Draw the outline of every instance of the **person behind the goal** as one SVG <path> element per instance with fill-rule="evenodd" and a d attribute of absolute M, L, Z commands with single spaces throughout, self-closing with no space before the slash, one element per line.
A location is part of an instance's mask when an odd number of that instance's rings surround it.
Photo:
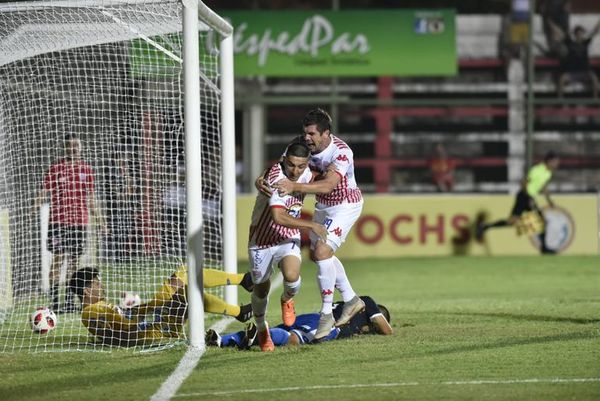
<path fill-rule="evenodd" d="M 64 307 L 59 304 L 59 283 L 60 269 L 66 258 L 67 272 L 68 276 L 77 270 L 80 258 L 84 251 L 86 243 L 88 227 L 90 223 L 89 212 L 94 213 L 97 227 L 106 230 L 106 224 L 95 199 L 94 190 L 94 172 L 91 166 L 82 159 L 82 141 L 74 135 L 66 135 L 65 140 L 65 156 L 52 164 L 44 176 L 43 187 L 35 202 L 36 213 L 49 195 L 50 201 L 50 210 L 47 243 L 47 249 L 53 254 L 50 271 L 50 287 L 51 309 L 58 313 L 64 312 L 71 313 L 77 311 L 73 301 L 72 288 L 67 286 Z"/>

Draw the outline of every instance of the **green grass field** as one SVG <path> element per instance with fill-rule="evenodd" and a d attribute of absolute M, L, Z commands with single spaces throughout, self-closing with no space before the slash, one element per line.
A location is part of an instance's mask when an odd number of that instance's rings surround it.
<path fill-rule="evenodd" d="M 415 258 L 350 261 L 345 266 L 356 290 L 390 307 L 394 336 L 364 336 L 312 346 L 277 349 L 273 354 L 264 354 L 256 350 L 243 352 L 232 349 L 208 349 L 196 368 L 179 389 L 174 399 L 235 400 L 270 398 L 281 400 L 366 400 L 600 400 L 600 265 L 598 257 L 559 257 Z M 186 349 L 177 347 L 159 352 L 141 353 L 119 350 L 110 353 L 84 352 L 25 354 L 3 354 L 0 358 L 0 400 L 148 400 L 177 366 Z M 296 303 L 298 313 L 316 311 L 320 303 L 313 266 L 307 262 L 303 268 L 303 287 Z M 271 323 L 280 321 L 277 288 L 269 310 Z M 248 302 L 248 294 L 240 293 L 240 301 Z M 239 329 L 243 326 L 236 322 L 229 329 Z M 207 322 L 207 327 L 218 318 L 212 317 Z"/>

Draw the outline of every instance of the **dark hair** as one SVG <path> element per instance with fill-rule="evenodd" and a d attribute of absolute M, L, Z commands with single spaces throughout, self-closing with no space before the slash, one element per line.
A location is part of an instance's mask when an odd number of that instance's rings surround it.
<path fill-rule="evenodd" d="M 380 311 L 389 323 L 391 323 L 391 318 L 389 310 L 383 305 L 379 304 L 377 305 Z"/>
<path fill-rule="evenodd" d="M 100 273 L 98 269 L 91 267 L 85 267 L 80 269 L 73 273 L 69 282 L 69 286 L 74 293 L 77 294 L 81 301 L 83 295 L 84 289 L 90 286 L 92 282 L 95 278 L 98 278 Z"/>
<path fill-rule="evenodd" d="M 544 162 L 548 162 L 555 159 L 558 159 L 558 155 L 553 151 L 549 151 L 545 154 L 544 158 Z"/>
<path fill-rule="evenodd" d="M 292 156 L 304 158 L 308 158 L 310 155 L 310 150 L 306 144 L 302 141 L 303 142 L 297 141 L 293 141 L 288 147 L 286 151 L 286 156 Z"/>
<path fill-rule="evenodd" d="M 586 31 L 584 27 L 580 25 L 578 25 L 574 27 L 573 32 L 575 34 L 577 34 L 579 32 L 584 33 Z"/>
<path fill-rule="evenodd" d="M 303 119 L 302 123 L 304 127 L 312 125 L 316 125 L 320 133 L 331 129 L 331 124 L 332 120 L 328 113 L 322 109 L 318 108 L 312 110 L 307 113 Z"/>

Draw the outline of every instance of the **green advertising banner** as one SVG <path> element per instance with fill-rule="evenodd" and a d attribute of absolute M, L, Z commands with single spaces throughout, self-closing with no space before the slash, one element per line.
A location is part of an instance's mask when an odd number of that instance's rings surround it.
<path fill-rule="evenodd" d="M 455 14 L 452 9 L 438 10 L 374 10 L 326 11 L 223 11 L 222 15 L 234 25 L 235 76 L 303 77 L 358 76 L 442 76 L 455 75 L 457 71 L 455 32 Z M 140 39 L 132 42 L 130 61 L 133 75 L 177 75 L 180 71 L 181 38 L 177 33 L 166 37 L 153 38 L 150 42 Z M 214 37 L 201 35 L 201 55 L 209 61 L 214 55 Z M 207 76 L 213 76 L 212 71 L 204 71 Z"/>
<path fill-rule="evenodd" d="M 234 25 L 235 76 L 251 76 L 255 75 L 285 77 L 328 76 L 372 76 L 389 75 L 393 76 L 456 75 L 457 69 L 455 34 L 455 17 L 454 10 L 363 10 L 341 11 L 223 11 L 222 15 Z"/>

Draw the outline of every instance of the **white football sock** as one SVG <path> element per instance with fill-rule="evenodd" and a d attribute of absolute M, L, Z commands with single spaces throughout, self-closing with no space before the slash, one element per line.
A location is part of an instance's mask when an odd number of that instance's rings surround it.
<path fill-rule="evenodd" d="M 286 302 L 290 300 L 292 298 L 299 292 L 301 285 L 301 277 L 299 277 L 297 281 L 292 282 L 284 281 L 283 285 L 284 289 L 281 297 L 282 301 Z"/>
<path fill-rule="evenodd" d="M 321 313 L 326 314 L 332 313 L 332 305 L 333 301 L 336 277 L 336 271 L 333 258 L 326 259 L 316 262 L 318 275 L 317 278 L 321 293 L 322 303 Z"/>
<path fill-rule="evenodd" d="M 339 290 L 341 295 L 344 302 L 348 302 L 349 301 L 356 296 L 356 294 L 351 285 L 348 279 L 343 265 L 339 259 L 335 256 L 333 256 L 333 260 L 336 272 L 336 276 L 335 287 Z"/>
<path fill-rule="evenodd" d="M 260 298 L 253 292 L 251 296 L 251 303 L 254 317 L 257 328 L 261 331 L 265 330 L 266 326 L 265 316 L 266 314 L 268 303 L 268 296 L 264 298 Z"/>

